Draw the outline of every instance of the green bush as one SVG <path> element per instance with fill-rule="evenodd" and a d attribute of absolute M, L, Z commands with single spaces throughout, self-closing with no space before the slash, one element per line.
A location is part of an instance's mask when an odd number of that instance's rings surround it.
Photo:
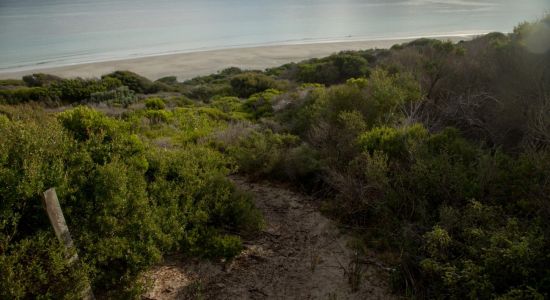
<path fill-rule="evenodd" d="M 262 132 L 253 131 L 250 135 L 241 138 L 238 144 L 230 150 L 231 155 L 236 159 L 240 170 L 249 174 L 256 176 L 264 176 L 281 170 L 281 164 L 287 148 L 297 145 L 298 141 L 297 137 L 289 135 L 285 135 L 275 134 L 270 131 Z"/>
<path fill-rule="evenodd" d="M 155 82 L 160 82 L 169 85 L 174 85 L 178 84 L 177 77 L 175 76 L 167 76 L 156 80 Z"/>
<path fill-rule="evenodd" d="M 533 154 L 514 159 L 498 152 L 492 153 L 463 139 L 455 129 L 448 129 L 436 134 L 426 134 L 426 130 L 414 130 L 421 135 L 413 135 L 414 145 L 398 130 L 386 128 L 366 133 L 362 138 L 362 145 L 370 151 L 383 151 L 389 154 L 392 171 L 384 194 L 378 196 L 378 201 L 369 215 L 374 219 L 387 221 L 378 227 L 383 235 L 396 235 L 395 246 L 406 250 L 410 256 L 404 256 L 395 274 L 399 290 L 412 285 L 414 291 L 407 291 L 429 298 L 449 297 L 453 299 L 476 298 L 484 299 L 525 294 L 536 298 L 548 294 L 545 283 L 550 277 L 539 267 L 546 264 L 542 249 L 548 245 L 543 232 L 548 232 L 548 222 L 528 221 L 532 216 L 539 221 L 541 211 L 532 206 L 541 203 L 532 191 L 548 188 L 547 184 L 540 181 L 541 169 L 530 163 L 540 154 Z M 411 232 L 411 225 L 419 229 Z M 400 224 L 412 224 L 404 228 Z M 433 228 L 429 230 L 420 229 L 426 227 Z M 403 160 L 403 150 L 407 159 Z"/>
<path fill-rule="evenodd" d="M 189 98 L 194 99 L 200 100 L 207 103 L 209 102 L 211 98 L 215 97 L 232 96 L 232 89 L 230 85 L 226 83 L 220 84 L 201 84 L 193 86 L 186 94 Z"/>
<path fill-rule="evenodd" d="M 88 100 L 92 97 L 93 94 L 113 90 L 121 86 L 121 82 L 119 80 L 112 78 L 105 78 L 100 80 L 94 79 L 86 79 L 77 78 L 73 79 L 65 79 L 53 83 L 47 88 L 58 93 L 61 100 L 68 103 L 81 102 Z"/>
<path fill-rule="evenodd" d="M 318 182 L 318 173 L 321 168 L 316 151 L 305 144 L 301 144 L 298 137 L 287 134 L 278 134 L 266 129 L 265 131 L 252 131 L 248 135 L 242 136 L 227 147 L 230 156 L 234 158 L 238 166 L 239 171 L 251 176 L 258 178 L 269 178 L 281 180 L 285 179 L 294 181 L 304 187 L 309 188 Z"/>
<path fill-rule="evenodd" d="M 63 79 L 55 77 L 54 79 L 48 79 L 47 75 L 41 76 L 38 73 L 26 78 L 30 87 L 21 87 L 13 89 L 0 89 L 0 102 L 8 104 L 15 104 L 33 101 L 48 104 L 52 104 L 59 102 L 71 103 L 88 101 L 97 102 L 110 100 L 114 97 L 131 96 L 123 91 L 119 91 L 121 84 L 119 80 L 112 78 L 106 78 L 101 80 L 95 79 L 83 79 L 79 78 L 71 79 Z"/>
<path fill-rule="evenodd" d="M 244 111 L 248 113 L 255 119 L 259 119 L 263 117 L 267 117 L 272 115 L 273 109 L 272 100 L 276 97 L 282 93 L 277 90 L 273 89 L 268 89 L 262 92 L 254 94 L 247 100 L 242 105 Z"/>
<path fill-rule="evenodd" d="M 236 95 L 240 97 L 245 98 L 249 97 L 254 94 L 259 93 L 272 88 L 276 88 L 276 84 L 274 79 L 268 76 L 261 73 L 245 73 L 234 76 L 231 80 L 230 83 L 233 90 Z"/>
<path fill-rule="evenodd" d="M 296 67 L 297 69 L 296 75 L 290 76 L 300 82 L 315 83 L 329 85 L 346 82 L 346 79 L 367 76 L 369 73 L 367 60 L 362 56 L 354 52 L 341 52 L 343 53 L 336 54 L 320 59 L 313 59 L 299 63 Z"/>
<path fill-rule="evenodd" d="M 239 98 L 235 97 L 220 97 L 216 99 L 212 99 L 211 106 L 220 110 L 226 113 L 237 112 L 242 110 L 242 102 Z"/>
<path fill-rule="evenodd" d="M 81 292 L 86 287 L 87 277 L 87 267 L 68 264 L 64 250 L 51 232 L 48 233 L 41 231 L 31 237 L 20 240 L 16 243 L 11 243 L 7 248 L 3 248 L 0 257 L 0 275 L 2 279 L 0 283 L 0 297 L 4 299 L 22 299 L 36 297 L 41 297 L 45 299 L 77 299 L 81 297 Z"/>
<path fill-rule="evenodd" d="M 29 102 L 34 102 L 53 103 L 59 100 L 59 94 L 46 88 L 40 87 L 20 87 L 22 88 L 10 89 L 0 89 L 0 103 L 5 104 L 19 104 Z"/>
<path fill-rule="evenodd" d="M 226 235 L 225 236 L 217 237 L 213 239 L 209 247 L 210 251 L 209 255 L 216 257 L 222 257 L 227 259 L 232 258 L 239 254 L 242 248 L 241 240 L 237 236 Z"/>
<path fill-rule="evenodd" d="M 3 298 L 31 298 L 41 295 L 51 298 L 74 295 L 78 292 L 86 275 L 68 266 L 65 260 L 65 254 L 53 234 L 46 215 L 41 206 L 42 192 L 51 187 L 58 187 L 62 197 L 69 186 L 64 168 L 71 148 L 71 142 L 54 120 L 46 118 L 39 121 L 8 121 L 0 125 L 0 133 L 3 137 L 0 142 L 0 190 L 2 194 L 0 204 L 0 275 L 3 279 L 0 284 L 0 293 Z"/>
<path fill-rule="evenodd" d="M 112 105 L 120 105 L 127 108 L 131 104 L 136 103 L 137 99 L 134 92 L 125 86 L 121 86 L 114 89 L 102 92 L 95 92 L 90 94 L 90 101 L 88 102 L 95 103 L 106 103 Z"/>
<path fill-rule="evenodd" d="M 540 285 L 544 280 L 544 272 L 539 265 L 544 264 L 544 237 L 530 226 L 520 226 L 517 219 L 503 218 L 502 212 L 495 207 L 485 206 L 478 202 L 473 202 L 463 210 L 467 217 L 458 224 L 453 238 L 443 229 L 437 227 L 431 232 L 426 233 L 425 259 L 421 261 L 420 266 L 430 284 L 428 290 L 438 296 L 449 291 L 457 298 L 491 298 L 497 295 L 505 298 L 515 294 L 531 294 L 534 299 L 542 297 L 546 288 Z"/>
<path fill-rule="evenodd" d="M 289 110 L 279 115 L 285 123 L 289 122 L 292 132 L 304 137 L 312 134 L 312 130 L 318 130 L 315 128 L 324 127 L 322 131 L 328 133 L 329 137 L 339 135 L 342 131 L 342 113 L 353 112 L 359 114 L 359 118 L 355 117 L 360 123 L 364 123 L 367 128 L 384 125 L 392 126 L 404 118 L 402 109 L 405 105 L 417 102 L 421 99 L 420 87 L 411 76 L 404 74 L 392 75 L 380 69 L 375 69 L 368 79 L 349 80 L 346 84 L 333 86 L 329 88 L 316 88 L 309 90 L 304 99 L 295 106 L 291 106 Z"/>
<path fill-rule="evenodd" d="M 241 250 L 239 234 L 253 233 L 262 225 L 261 217 L 254 207 L 250 197 L 237 191 L 231 182 L 225 177 L 229 171 L 225 158 L 218 151 L 188 143 L 182 149 L 165 150 L 151 148 L 130 132 L 130 126 L 123 121 L 112 119 L 88 107 L 78 107 L 61 113 L 55 119 L 43 114 L 17 121 L 3 117 L 0 126 L 0 190 L 3 194 L 0 204 L 0 265 L 2 296 L 9 298 L 32 298 L 41 295 L 47 298 L 69 297 L 81 289 L 83 280 L 89 275 L 95 291 L 101 291 L 101 296 L 111 298 L 134 298 L 140 295 L 141 287 L 137 279 L 140 273 L 159 261 L 165 252 L 180 251 L 189 255 L 230 258 Z M 69 268 L 58 251 L 58 243 L 51 233 L 51 227 L 40 205 L 42 192 L 50 187 L 56 187 L 66 219 L 84 267 L 76 269 Z"/>
<path fill-rule="evenodd" d="M 148 79 L 135 73 L 128 71 L 115 71 L 115 72 L 102 76 L 102 79 L 106 79 L 111 78 L 119 80 L 123 84 L 121 85 L 127 86 L 131 90 L 137 93 L 143 94 L 154 93 L 159 91 L 157 87 Z"/>
<path fill-rule="evenodd" d="M 63 80 L 63 79 L 57 76 L 48 74 L 40 73 L 33 73 L 35 74 L 23 76 L 22 79 L 26 84 L 27 86 L 32 87 L 42 87 L 49 86 L 50 84 L 58 82 Z"/>
<path fill-rule="evenodd" d="M 4 80 L 0 80 L 0 89 L 2 89 L 8 87 L 14 87 L 25 86 L 26 84 L 23 80 L 15 79 L 2 79 Z"/>
<path fill-rule="evenodd" d="M 145 102 L 145 106 L 147 109 L 154 110 L 161 110 L 165 108 L 165 103 L 163 99 L 159 98 L 147 98 Z"/>
<path fill-rule="evenodd" d="M 428 131 L 422 126 L 417 124 L 412 126 L 398 129 L 387 127 L 378 127 L 366 132 L 359 137 L 358 142 L 361 148 L 371 154 L 376 151 L 381 151 L 387 154 L 390 158 L 394 159 L 409 160 L 413 154 L 410 152 L 415 150 L 416 145 L 425 141 L 428 137 Z"/>
<path fill-rule="evenodd" d="M 168 111 L 164 110 L 153 109 L 150 109 L 145 112 L 146 117 L 148 118 L 152 125 L 156 125 L 162 123 L 168 123 L 171 118 L 172 118 L 172 114 Z"/>

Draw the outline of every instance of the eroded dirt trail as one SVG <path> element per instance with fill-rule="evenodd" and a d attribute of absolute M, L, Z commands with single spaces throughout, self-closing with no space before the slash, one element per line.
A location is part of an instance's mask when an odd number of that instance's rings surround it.
<path fill-rule="evenodd" d="M 223 263 L 214 263 L 202 261 L 182 261 L 175 258 L 153 269 L 149 276 L 154 282 L 152 289 L 144 298 L 153 299 L 192 299 L 196 298 L 209 299 L 393 299 L 392 295 L 388 292 L 386 272 L 376 264 L 357 264 L 356 256 L 347 246 L 349 238 L 341 234 L 334 223 L 319 213 L 308 197 L 268 183 L 251 183 L 241 178 L 234 178 L 235 183 L 242 189 L 251 192 L 254 196 L 258 208 L 263 212 L 266 223 L 265 229 L 253 239 L 245 241 L 245 250 L 231 262 Z M 353 279 L 357 279 L 356 291 L 352 291 Z"/>

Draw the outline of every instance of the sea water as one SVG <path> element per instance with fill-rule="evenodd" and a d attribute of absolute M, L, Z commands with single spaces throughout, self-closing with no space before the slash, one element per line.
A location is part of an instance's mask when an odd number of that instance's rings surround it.
<path fill-rule="evenodd" d="M 519 22 L 537 19 L 550 11 L 550 0 L 298 0 L 0 0 L 0 72 L 42 66 L 54 66 L 173 53 L 225 48 L 277 44 L 288 44 L 447 35 L 475 34 L 493 31 L 510 32 Z"/>

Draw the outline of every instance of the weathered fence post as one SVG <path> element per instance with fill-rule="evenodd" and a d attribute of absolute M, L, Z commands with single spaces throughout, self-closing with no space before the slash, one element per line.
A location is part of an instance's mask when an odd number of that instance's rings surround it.
<path fill-rule="evenodd" d="M 48 216 L 57 237 L 59 241 L 63 244 L 68 255 L 69 264 L 73 265 L 74 263 L 78 261 L 78 256 L 72 239 L 58 200 L 55 188 L 51 188 L 44 192 L 44 205 Z M 95 299 L 89 281 L 82 293 L 82 299 L 91 300 Z"/>

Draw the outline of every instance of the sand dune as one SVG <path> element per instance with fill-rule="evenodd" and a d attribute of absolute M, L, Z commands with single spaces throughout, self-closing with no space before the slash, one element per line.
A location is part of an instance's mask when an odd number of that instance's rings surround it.
<path fill-rule="evenodd" d="M 211 74 L 228 67 L 234 66 L 244 69 L 263 69 L 310 58 L 326 56 L 339 51 L 378 48 L 388 48 L 396 44 L 410 41 L 414 39 L 384 39 L 379 40 L 344 42 L 334 42 L 292 45 L 279 45 L 242 48 L 237 48 L 165 55 L 110 61 L 99 62 L 65 66 L 40 68 L 0 72 L 0 79 L 19 78 L 25 75 L 39 72 L 52 74 L 64 77 L 97 77 L 116 70 L 127 70 L 135 72 L 154 80 L 162 77 L 176 75 L 180 81 L 197 76 Z M 456 41 L 471 39 L 472 35 L 454 36 L 438 37 L 438 39 Z"/>

